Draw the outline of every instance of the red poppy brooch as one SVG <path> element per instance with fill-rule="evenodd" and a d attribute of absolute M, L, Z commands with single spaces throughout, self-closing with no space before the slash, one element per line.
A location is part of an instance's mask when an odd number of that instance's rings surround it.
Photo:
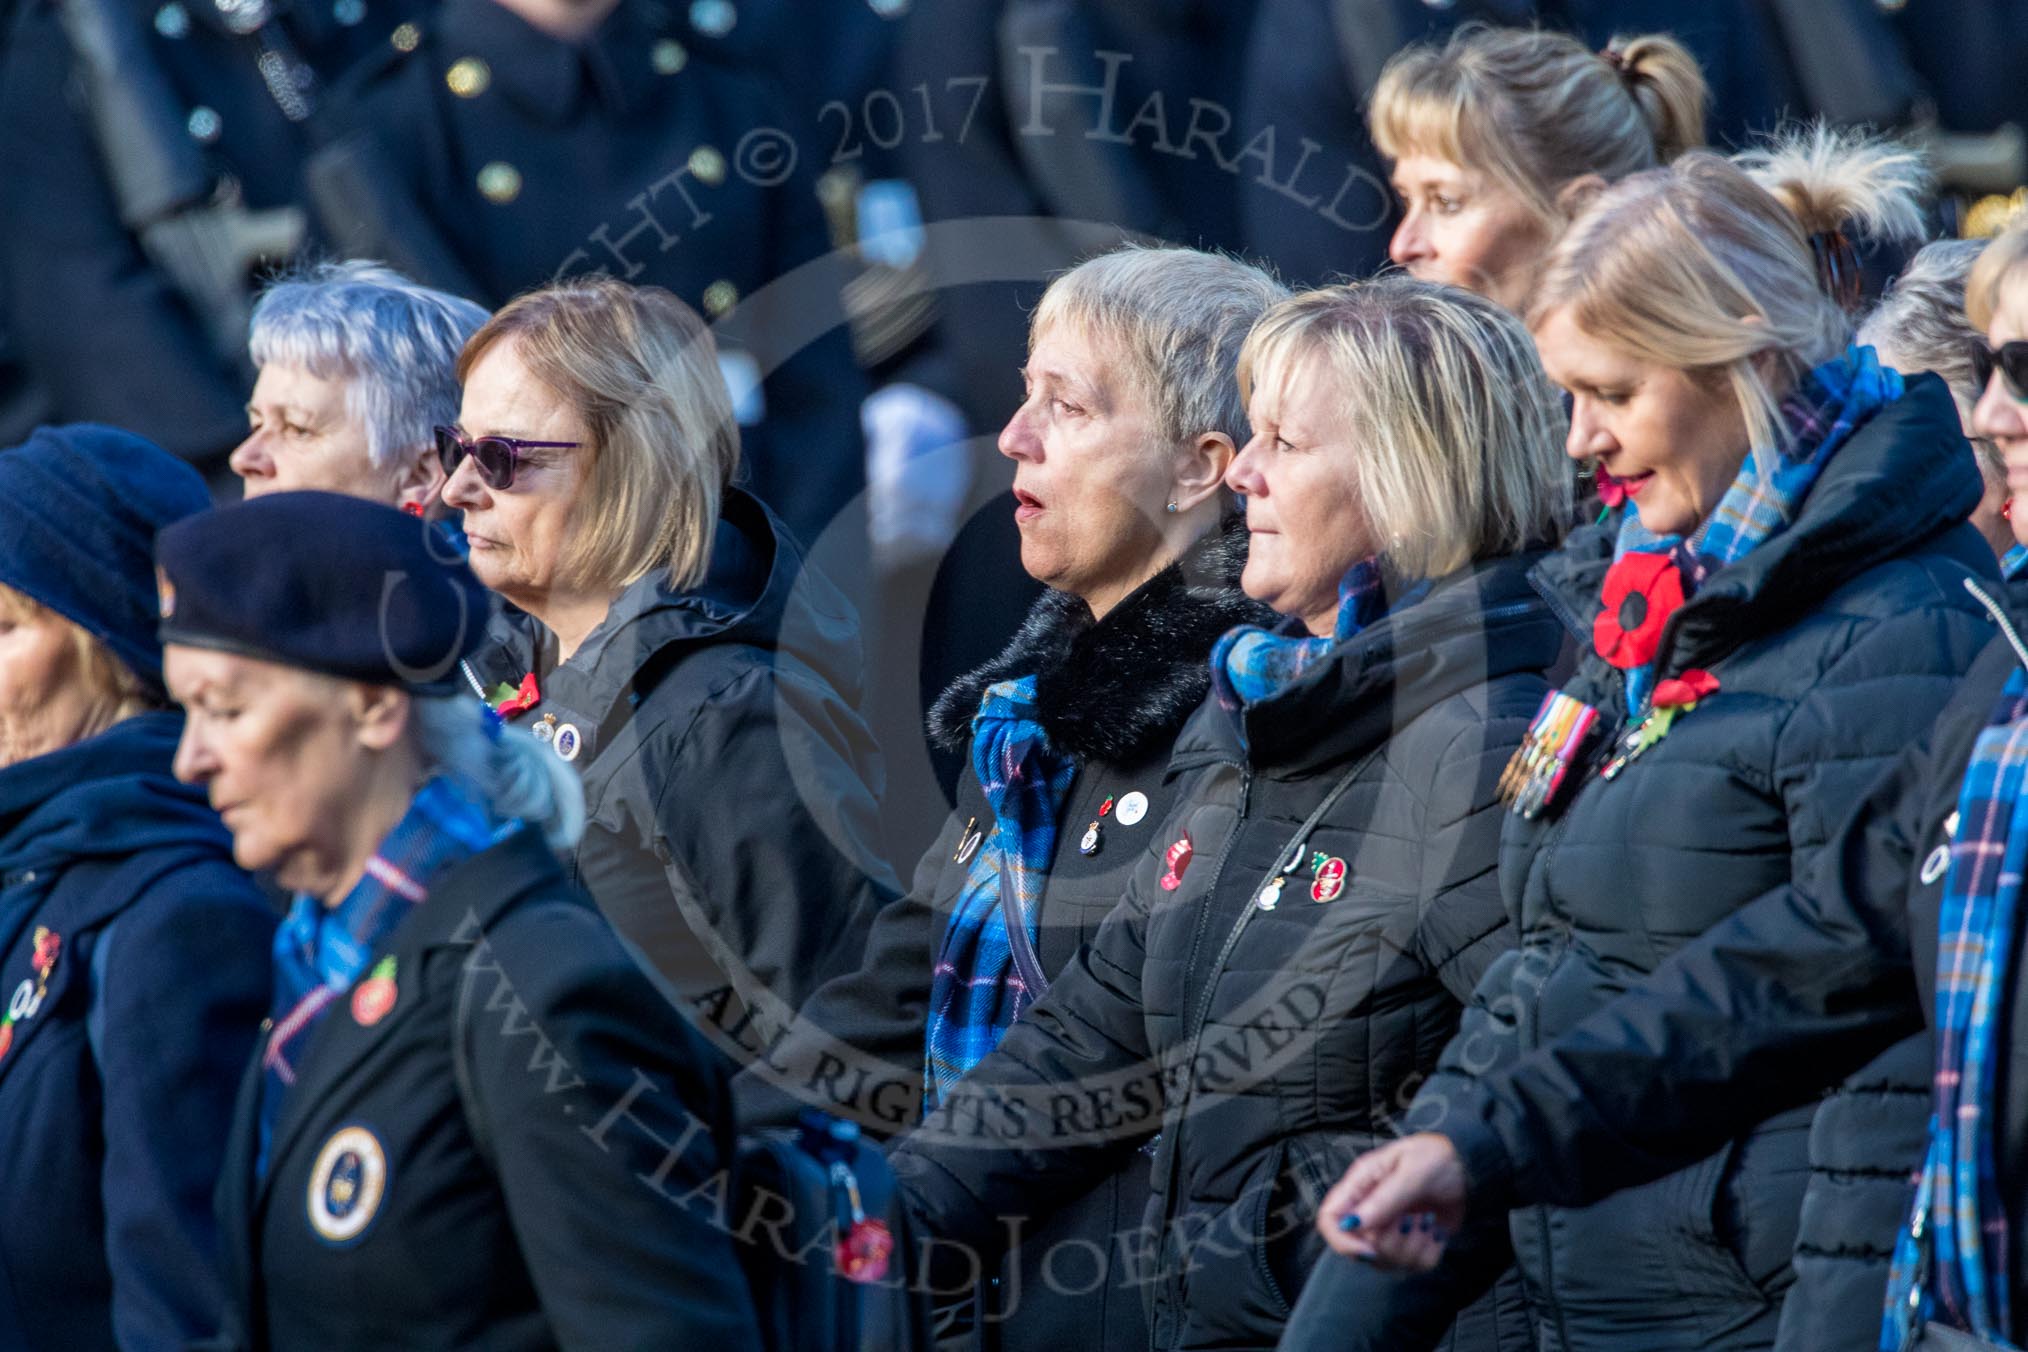
<path fill-rule="evenodd" d="M 1680 568 L 1668 554 L 1628 553 L 1613 564 L 1606 574 L 1599 611 L 1593 625 L 1594 646 L 1599 655 L 1615 667 L 1630 670 L 1647 666 L 1655 657 L 1668 617 L 1686 601 Z"/>

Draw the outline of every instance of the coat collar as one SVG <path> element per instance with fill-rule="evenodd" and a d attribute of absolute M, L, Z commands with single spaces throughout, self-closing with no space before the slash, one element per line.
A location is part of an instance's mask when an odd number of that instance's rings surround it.
<path fill-rule="evenodd" d="M 495 619 L 489 644 L 470 664 L 487 691 L 501 683 L 515 687 L 526 672 L 537 671 L 541 697 L 534 714 L 552 713 L 577 725 L 591 757 L 680 655 L 714 643 L 742 643 L 773 651 L 777 662 L 792 661 L 813 670 L 849 702 L 858 704 L 863 663 L 857 616 L 850 602 L 819 572 L 806 566 L 802 551 L 773 512 L 750 494 L 731 488 L 725 494 L 706 578 L 697 588 L 672 590 L 659 570 L 629 585 L 567 663 L 549 669 L 555 650 L 538 623 L 517 613 Z"/>
<path fill-rule="evenodd" d="M 1041 722 L 1054 745 L 1081 760 L 1126 766 L 1142 761 L 1169 743 L 1209 688 L 1208 656 L 1215 639 L 1237 625 L 1273 623 L 1274 614 L 1239 590 L 1249 538 L 1242 518 L 1205 538 L 1096 621 L 1084 601 L 1065 592 L 1044 591 L 1003 653 L 953 682 L 934 703 L 928 717 L 929 736 L 938 746 L 955 752 L 969 743 L 971 721 L 988 686 L 1000 681 L 1034 673 Z"/>
<path fill-rule="evenodd" d="M 1299 772 L 1328 766 L 1370 750 L 1434 705 L 1489 680 L 1524 672 L 1546 672 L 1555 665 L 1564 643 L 1563 631 L 1545 601 L 1528 585 L 1526 573 L 1543 555 L 1535 551 L 1473 563 L 1435 582 L 1423 600 L 1383 618 L 1338 647 L 1289 688 L 1236 714 L 1207 698 L 1186 728 L 1169 767 L 1172 774 L 1212 761 Z"/>
<path fill-rule="evenodd" d="M 568 123 L 589 100 L 612 112 L 616 122 L 646 106 L 658 78 L 651 67 L 651 46 L 666 20 L 659 5 L 642 0 L 623 0 L 597 29 L 580 43 L 566 43 L 538 30 L 496 0 L 445 0 L 440 21 L 442 55 L 452 63 L 471 56 L 486 62 L 498 92 L 536 120 L 553 127 Z"/>
<path fill-rule="evenodd" d="M 1992 553 L 1965 520 L 1984 488 L 1967 449 L 1955 405 L 1942 381 L 1931 374 L 1909 377 L 1904 397 L 1882 408 L 1831 457 L 1792 525 L 1736 562 L 1715 572 L 1669 622 L 1657 661 L 1669 672 L 1711 665 L 1749 640 L 1787 627 L 1837 589 L 1876 564 L 1934 542 L 1979 578 L 1997 575 Z M 1543 561 L 1532 579 L 1566 624 L 1587 642 L 1613 548 L 1617 520 L 1574 533 L 1565 549 Z"/>

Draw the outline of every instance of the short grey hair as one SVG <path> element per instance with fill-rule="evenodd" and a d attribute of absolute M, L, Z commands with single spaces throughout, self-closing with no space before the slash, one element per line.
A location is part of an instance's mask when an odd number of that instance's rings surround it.
<path fill-rule="evenodd" d="M 1859 327 L 1857 342 L 1878 348 L 1885 363 L 1907 372 L 1933 372 L 1945 380 L 1954 395 L 1968 407 L 1980 398 L 1971 353 L 1973 343 L 1982 337 L 1966 314 L 1966 287 L 1971 270 L 1990 242 L 1983 239 L 1936 241 L 1924 247 L 1914 256 Z"/>
<path fill-rule="evenodd" d="M 376 262 L 354 260 L 317 264 L 280 277 L 264 290 L 251 313 L 249 352 L 257 368 L 272 364 L 305 371 L 319 379 L 347 381 L 346 407 L 365 429 L 369 459 L 378 468 L 399 453 L 431 443 L 434 425 L 455 423 L 461 395 L 454 367 L 465 342 L 487 319 L 487 310 L 469 300 L 427 288 Z"/>
<path fill-rule="evenodd" d="M 581 782 L 575 769 L 525 731 L 494 726 L 494 714 L 474 696 L 418 696 L 413 705 L 415 736 L 426 774 L 447 776 L 498 819 L 518 819 L 540 830 L 551 849 L 563 853 L 575 846 L 585 829 L 586 811 Z"/>
<path fill-rule="evenodd" d="M 1030 344 L 1048 327 L 1065 322 L 1116 346 L 1128 360 L 1168 440 L 1179 443 L 1212 432 L 1225 434 L 1239 447 L 1249 439 L 1245 405 L 1234 378 L 1240 347 L 1255 321 L 1289 292 L 1265 270 L 1230 256 L 1185 248 L 1129 245 L 1090 259 L 1058 277 L 1044 294 L 1031 319 Z"/>

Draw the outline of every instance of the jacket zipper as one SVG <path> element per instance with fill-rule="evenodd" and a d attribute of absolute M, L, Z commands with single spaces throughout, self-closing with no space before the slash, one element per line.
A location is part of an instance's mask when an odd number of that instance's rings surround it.
<path fill-rule="evenodd" d="M 1969 577 L 1963 579 L 1963 586 L 1986 611 L 2000 629 L 2022 666 L 2028 669 L 2028 646 L 2011 623 L 2003 605 L 1989 595 L 1977 585 L 1976 579 Z"/>
<path fill-rule="evenodd" d="M 999 872 L 999 898 L 1003 921 L 1008 937 L 1011 956 L 1018 973 L 1028 990 L 1030 1005 L 1041 999 L 1048 989 L 1049 983 L 1027 931 L 1026 921 L 1019 913 L 1007 869 L 1003 863 Z"/>

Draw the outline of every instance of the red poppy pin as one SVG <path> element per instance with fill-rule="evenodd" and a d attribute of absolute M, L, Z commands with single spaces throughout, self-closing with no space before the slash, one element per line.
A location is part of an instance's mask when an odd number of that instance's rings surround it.
<path fill-rule="evenodd" d="M 535 674 L 531 672 L 524 676 L 518 688 L 509 686 L 503 682 L 496 686 L 490 697 L 495 713 L 503 718 L 510 718 L 528 710 L 539 702 L 540 697 Z"/>
<path fill-rule="evenodd" d="M 1684 603 L 1685 595 L 1681 574 L 1674 560 L 1665 554 L 1629 553 L 1613 564 L 1606 574 L 1599 611 L 1593 626 L 1594 647 L 1600 656 L 1621 670 L 1643 667 L 1654 659 L 1667 618 Z"/>
<path fill-rule="evenodd" d="M 879 1221 L 861 1218 L 852 1222 L 835 1246 L 835 1260 L 838 1271 L 849 1281 L 859 1284 L 868 1284 L 880 1281 L 887 1273 L 893 1246 L 892 1236 L 887 1226 Z"/>
<path fill-rule="evenodd" d="M 1194 847 L 1190 838 L 1186 833 L 1167 847 L 1164 857 L 1168 869 L 1158 882 L 1164 890 L 1173 891 L 1180 887 L 1183 876 L 1192 859 Z"/>
<path fill-rule="evenodd" d="M 1693 668 L 1682 672 L 1679 676 L 1658 682 L 1653 693 L 1652 702 L 1655 708 L 1675 708 L 1685 711 L 1694 707 L 1703 698 L 1718 691 L 1720 687 L 1719 679 L 1706 670 Z"/>

